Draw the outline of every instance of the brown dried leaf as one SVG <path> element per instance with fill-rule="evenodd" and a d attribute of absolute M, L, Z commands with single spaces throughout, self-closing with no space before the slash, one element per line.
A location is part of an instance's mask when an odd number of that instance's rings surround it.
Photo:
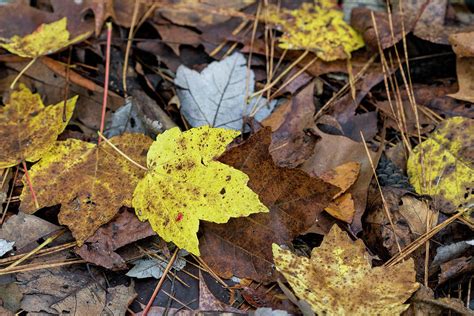
<path fill-rule="evenodd" d="M 361 239 L 353 242 L 347 234 L 335 225 L 325 237 L 320 247 L 313 249 L 310 259 L 297 256 L 275 244 L 273 246 L 274 260 L 278 270 L 283 274 L 290 284 L 298 297 L 307 301 L 318 315 L 387 315 L 398 314 L 407 309 L 409 305 L 403 304 L 419 286 L 415 279 L 415 273 L 411 259 L 392 267 L 378 267 L 372 268 L 369 256 Z"/>
<path fill-rule="evenodd" d="M 335 167 L 348 162 L 356 162 L 360 164 L 360 174 L 355 183 L 351 186 L 347 192 L 351 194 L 354 199 L 355 209 L 355 214 L 354 219 L 351 225 L 352 230 L 356 233 L 362 229 L 361 224 L 361 218 L 365 211 L 367 196 L 367 191 L 373 174 L 367 154 L 363 144 L 353 141 L 346 137 L 326 134 L 318 130 L 314 130 L 315 134 L 322 138 L 317 143 L 314 149 L 314 154 L 303 164 L 301 168 L 312 175 L 318 176 Z M 377 165 L 376 153 L 370 152 L 374 165 Z"/>
<path fill-rule="evenodd" d="M 248 186 L 259 195 L 261 201 L 270 209 L 270 213 L 253 214 L 246 218 L 231 219 L 227 224 L 219 225 L 210 223 L 206 223 L 202 228 L 203 235 L 200 241 L 201 256 L 212 269 L 224 277 L 229 277 L 233 274 L 237 276 L 267 282 L 276 279 L 276 272 L 273 268 L 271 248 L 271 243 L 276 243 L 289 245 L 294 237 L 306 231 L 317 219 L 323 209 L 337 192 L 336 188 L 316 177 L 311 177 L 301 170 L 282 168 L 275 165 L 268 150 L 271 140 L 271 134 L 269 128 L 264 128 L 242 144 L 229 150 L 218 160 L 246 173 L 250 179 Z"/>
<path fill-rule="evenodd" d="M 112 221 L 99 228 L 92 237 L 88 238 L 83 245 L 76 250 L 76 253 L 88 262 L 110 269 L 126 269 L 127 267 L 122 257 L 114 251 L 119 248 L 138 240 L 150 236 L 155 235 L 148 222 L 142 222 L 137 218 L 133 212 L 123 209 Z"/>
<path fill-rule="evenodd" d="M 40 207 L 50 206 L 61 204 L 61 211 L 59 215 L 59 222 L 69 227 L 80 246 L 102 225 L 107 223 L 112 219 L 122 206 L 131 206 L 132 193 L 139 179 L 143 176 L 144 172 L 128 161 L 103 141 L 99 146 L 73 139 L 69 139 L 62 142 L 57 142 L 46 156 L 30 170 L 30 176 L 37 198 Z M 151 139 L 141 134 L 124 134 L 111 139 L 112 143 L 133 160 L 141 164 L 145 164 L 146 152 L 151 143 Z M 22 202 L 20 208 L 23 212 L 31 214 L 37 211 L 29 189 L 26 183 L 20 198 Z"/>
<path fill-rule="evenodd" d="M 262 125 L 271 127 L 273 131 L 270 149 L 273 158 L 280 167 L 296 167 L 306 160 L 312 153 L 316 142 L 316 138 L 305 133 L 304 129 L 314 127 L 313 115 L 315 110 L 313 99 L 314 87 L 314 83 L 311 83 L 288 102 L 282 105 L 275 110 L 272 115 L 262 122 Z"/>

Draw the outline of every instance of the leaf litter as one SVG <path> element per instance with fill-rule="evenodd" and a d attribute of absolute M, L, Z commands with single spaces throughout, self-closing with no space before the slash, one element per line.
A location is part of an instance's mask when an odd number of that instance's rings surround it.
<path fill-rule="evenodd" d="M 1 61 L 0 156 L 0 239 L 5 245 L 0 263 L 0 313 L 120 315 L 131 312 L 150 315 L 171 312 L 193 315 L 203 312 L 249 312 L 254 315 L 342 313 L 416 314 L 469 313 L 465 306 L 472 306 L 472 196 L 470 128 L 472 124 L 472 14 L 447 0 L 427 3 L 416 0 L 385 12 L 385 4 L 320 1 L 262 2 L 250 1 L 209 3 L 181 0 L 163 5 L 134 0 L 65 2 L 54 0 L 47 4 L 40 2 L 7 4 L 0 12 Z M 98 127 L 106 122 L 106 136 L 96 145 Z M 191 254 L 171 255 L 177 247 L 190 250 Z M 107 102 L 103 103 L 104 82 L 109 82 Z M 113 24 L 111 34 L 103 26 L 108 18 Z"/>

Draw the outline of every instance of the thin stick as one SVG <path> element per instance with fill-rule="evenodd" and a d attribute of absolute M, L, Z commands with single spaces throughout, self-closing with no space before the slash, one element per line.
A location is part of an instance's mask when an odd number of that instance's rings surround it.
<path fill-rule="evenodd" d="M 76 246 L 78 242 L 72 242 L 60 245 L 38 251 L 36 256 L 35 257 L 35 258 L 48 255 L 68 249 Z M 28 253 L 23 253 L 21 254 L 1 259 L 0 260 L 0 265 L 8 264 L 9 263 L 19 259 L 26 255 L 28 255 Z"/>
<path fill-rule="evenodd" d="M 37 57 L 35 57 L 25 66 L 15 78 L 10 86 L 10 89 L 14 89 L 15 86 L 17 82 L 20 78 L 33 64 L 37 59 Z"/>
<path fill-rule="evenodd" d="M 127 94 L 127 74 L 129 55 L 131 47 L 134 31 L 135 26 L 138 15 L 138 11 L 140 2 L 139 0 L 135 0 L 134 7 L 131 24 L 131 27 L 129 31 L 127 42 L 123 66 L 122 77 L 123 88 L 125 96 L 126 98 Z"/>
<path fill-rule="evenodd" d="M 105 76 L 104 89 L 103 100 L 102 109 L 101 120 L 100 129 L 100 133 L 103 133 L 104 128 L 105 124 L 105 116 L 107 104 L 107 101 L 109 85 L 110 62 L 111 37 L 112 33 L 112 25 L 109 21 L 107 24 L 107 34 L 106 57 L 106 61 Z M 101 139 L 99 137 L 98 144 L 100 144 Z"/>
<path fill-rule="evenodd" d="M 47 269 L 57 267 L 74 264 L 79 263 L 86 263 L 86 261 L 81 259 L 71 259 L 73 260 L 65 261 L 55 261 L 47 262 L 39 264 L 36 263 L 23 265 L 18 267 L 14 267 L 13 269 L 8 268 L 2 269 L 0 271 L 0 275 L 12 274 L 13 273 L 26 272 L 38 270 L 43 269 Z"/>
<path fill-rule="evenodd" d="M 66 122 L 67 118 L 67 101 L 69 92 L 69 88 L 70 78 L 69 80 L 70 75 L 71 61 L 72 50 L 72 46 L 69 46 L 68 60 L 67 63 L 65 81 L 64 97 L 62 118 L 63 122 Z"/>
<path fill-rule="evenodd" d="M 260 95 L 269 90 L 273 87 L 285 76 L 295 67 L 308 55 L 309 51 L 305 50 L 297 59 L 280 74 L 274 81 L 270 83 L 264 88 L 259 91 L 256 92 L 251 95 L 250 98 L 253 98 Z"/>
<path fill-rule="evenodd" d="M 403 260 L 409 255 L 417 249 L 428 240 L 448 225 L 463 215 L 470 208 L 467 207 L 460 211 L 456 214 L 445 221 L 434 227 L 428 232 L 424 234 L 404 248 L 401 253 L 397 254 L 385 263 L 384 266 L 389 266 L 387 267 L 393 266 Z"/>
<path fill-rule="evenodd" d="M 33 198 L 33 200 L 35 204 L 36 209 L 40 209 L 36 194 L 33 188 L 32 184 L 27 168 L 25 161 L 23 159 L 22 164 L 24 169 L 26 180 Z"/>
<path fill-rule="evenodd" d="M 176 248 L 164 271 L 162 276 L 157 285 L 148 303 L 142 313 L 142 316 L 146 316 L 148 313 L 160 289 L 162 285 L 166 279 L 166 276 L 171 269 L 176 258 L 179 249 L 177 248 Z"/>
<path fill-rule="evenodd" d="M 122 156 L 130 162 L 139 168 L 145 170 L 145 171 L 148 170 L 147 168 L 141 165 L 133 160 L 123 152 L 119 149 L 109 140 L 100 132 L 98 132 L 99 138 L 99 140 L 102 139 L 110 146 Z"/>
<path fill-rule="evenodd" d="M 48 238 L 41 244 L 37 247 L 21 258 L 4 269 L 9 269 L 19 265 L 20 264 L 35 254 L 43 248 L 49 244 L 62 235 L 62 234 L 66 231 L 63 229 L 58 232 L 52 236 Z"/>
<path fill-rule="evenodd" d="M 14 185 L 11 186 L 10 191 L 8 198 L 7 203 L 4 209 L 3 208 L 3 213 L 0 221 L 0 225 L 2 225 L 4 221 L 9 208 L 10 202 L 11 204 L 12 197 L 14 190 Z M 15 183 L 18 175 L 19 169 L 18 164 L 13 178 L 12 184 L 13 183 Z M 2 186 L 3 188 L 3 185 Z"/>

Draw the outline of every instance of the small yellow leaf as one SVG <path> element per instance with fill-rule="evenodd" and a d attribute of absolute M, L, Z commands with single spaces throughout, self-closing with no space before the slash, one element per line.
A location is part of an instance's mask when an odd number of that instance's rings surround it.
<path fill-rule="evenodd" d="M 36 193 L 38 203 L 40 207 L 52 206 L 62 204 L 58 218 L 60 223 L 69 227 L 79 246 L 101 226 L 109 222 L 117 213 L 122 206 L 131 206 L 132 195 L 138 180 L 143 177 L 144 171 L 131 163 L 104 142 L 98 145 L 75 139 L 68 139 L 64 141 L 57 141 L 51 149 L 29 172 L 32 183 Z M 133 160 L 144 165 L 146 152 L 152 141 L 149 137 L 142 134 L 124 134 L 110 139 L 112 143 Z M 21 203 L 20 208 L 23 212 L 31 214 L 37 211 L 30 191 L 24 178 L 24 188 L 20 197 Z"/>
<path fill-rule="evenodd" d="M 12 53 L 22 57 L 33 58 L 53 53 L 72 44 L 76 43 L 85 39 L 90 35 L 90 31 L 80 35 L 71 40 L 69 39 L 70 35 L 67 29 L 67 18 L 61 18 L 63 19 L 47 24 L 41 24 L 34 32 L 23 37 L 16 35 L 8 39 L 0 39 L 7 43 L 0 43 L 0 46 L 4 48 Z"/>
<path fill-rule="evenodd" d="M 249 178 L 245 173 L 219 162 L 214 159 L 224 152 L 228 144 L 240 133 L 236 131 L 202 126 L 182 133 L 178 128 L 173 128 L 159 135 L 150 148 L 147 157 L 147 163 L 149 170 L 144 178 L 140 181 L 135 190 L 132 203 L 140 220 L 148 220 L 153 228 L 164 240 L 173 242 L 179 247 L 187 250 L 195 255 L 199 255 L 197 232 L 199 228 L 199 221 L 203 220 L 218 223 L 225 223 L 232 217 L 241 217 L 260 212 L 268 212 L 267 208 L 260 202 L 258 197 L 247 185 Z"/>
<path fill-rule="evenodd" d="M 350 193 L 344 193 L 344 194 L 334 199 L 325 209 L 330 215 L 338 219 L 350 224 L 352 222 L 355 212 L 355 206 L 354 201 Z"/>
<path fill-rule="evenodd" d="M 338 187 L 341 189 L 335 196 L 334 198 L 336 198 L 344 193 L 354 184 L 358 177 L 360 170 L 360 163 L 356 162 L 350 162 L 340 165 L 335 168 L 325 172 L 319 176 L 322 179 L 326 182 Z"/>
<path fill-rule="evenodd" d="M 325 61 L 332 61 L 338 59 L 345 59 L 350 58 L 352 52 L 364 46 L 363 38 L 351 27 L 343 20 L 343 12 L 335 9 L 333 4 L 327 0 L 323 0 L 312 3 L 303 3 L 300 9 L 293 10 L 289 10 L 278 8 L 275 6 L 269 6 L 265 16 L 268 21 L 278 25 L 284 33 L 280 39 L 280 47 L 284 49 L 301 50 L 308 50 L 314 52 L 317 56 Z"/>
<path fill-rule="evenodd" d="M 314 248 L 310 258 L 296 256 L 289 251 L 281 248 L 273 243 L 273 254 L 276 267 L 285 277 L 298 297 L 309 303 L 314 312 L 320 315 L 397 315 L 407 309 L 409 305 L 404 303 L 417 289 L 419 285 L 415 280 L 416 276 L 413 260 L 410 259 L 392 267 L 371 267 L 369 256 L 362 241 L 358 240 L 354 242 L 335 224 L 318 249 Z"/>
<path fill-rule="evenodd" d="M 64 130 L 70 119 L 74 110 L 77 99 L 76 96 L 68 100 L 65 105 L 62 101 L 58 104 L 45 107 L 39 94 L 33 94 L 25 85 L 21 84 L 18 90 L 13 91 L 10 96 L 9 102 L 4 107 L 0 107 L 0 169 L 10 167 L 19 163 L 23 160 L 34 162 L 40 159 L 56 141 L 58 135 Z M 65 119 L 63 122 L 63 115 L 64 107 L 66 106 Z"/>
<path fill-rule="evenodd" d="M 427 140 L 415 147 L 407 162 L 407 170 L 410 180 L 417 193 L 422 194 L 427 194 L 433 197 L 436 209 L 446 212 L 452 212 L 459 208 L 464 207 L 473 202 L 474 164 L 472 151 L 474 147 L 474 120 L 462 117 L 454 117 L 443 121 Z"/>

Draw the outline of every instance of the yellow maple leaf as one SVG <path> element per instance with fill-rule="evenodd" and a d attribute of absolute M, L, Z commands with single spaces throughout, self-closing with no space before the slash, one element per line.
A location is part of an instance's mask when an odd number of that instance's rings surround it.
<path fill-rule="evenodd" d="M 287 280 L 298 297 L 306 301 L 317 315 L 397 315 L 407 309 L 409 305 L 404 303 L 420 285 L 415 280 L 416 276 L 413 259 L 410 259 L 392 267 L 379 267 L 371 268 L 369 256 L 362 241 L 358 240 L 353 242 L 347 234 L 336 225 L 334 225 L 319 248 L 314 248 L 310 258 L 296 256 L 289 251 L 281 248 L 273 243 L 273 250 L 274 260 L 277 270 L 281 272 Z"/>
<path fill-rule="evenodd" d="M 308 50 L 313 52 L 320 58 L 325 61 L 350 58 L 352 52 L 364 46 L 363 38 L 350 26 L 343 19 L 343 13 L 339 10 L 334 9 L 334 5 L 328 0 L 324 0 L 311 3 L 303 3 L 299 9 L 293 10 L 282 9 L 275 6 L 269 6 L 265 16 L 268 22 L 278 25 L 284 33 L 281 37 L 279 46 L 284 49 L 301 50 Z"/>
<path fill-rule="evenodd" d="M 147 157 L 147 163 L 149 170 L 144 178 L 140 181 L 135 190 L 132 203 L 140 220 L 148 220 L 155 232 L 166 241 L 171 241 L 179 247 L 199 256 L 197 232 L 199 228 L 199 221 L 203 220 L 218 223 L 225 223 L 232 217 L 241 217 L 260 212 L 268 212 L 267 208 L 260 202 L 258 196 L 246 185 L 249 179 L 246 174 L 229 166 L 214 160 L 225 151 L 227 145 L 240 133 L 236 131 L 202 126 L 182 133 L 178 128 L 173 128 L 159 135 L 149 150 Z"/>
<path fill-rule="evenodd" d="M 18 90 L 13 91 L 10 95 L 9 101 L 4 107 L 0 107 L 0 169 L 13 166 L 24 160 L 30 162 L 34 162 L 40 159 L 56 141 L 58 135 L 64 130 L 70 119 L 74 110 L 77 99 L 76 96 L 68 100 L 65 105 L 63 102 L 45 107 L 39 94 L 33 94 L 25 85 L 21 84 Z M 64 105 L 66 107 L 65 120 L 63 120 Z"/>
<path fill-rule="evenodd" d="M 472 191 L 474 180 L 474 163 L 472 153 L 472 148 L 474 148 L 474 120 L 469 118 L 459 117 L 453 117 L 443 121 L 427 140 L 415 147 L 407 162 L 407 171 L 410 181 L 418 194 L 427 194 L 433 197 L 436 208 L 441 211 L 450 212 L 468 205 L 473 202 L 473 196 Z M 469 217 L 469 211 L 465 215 Z"/>
<path fill-rule="evenodd" d="M 40 208 L 62 204 L 58 218 L 61 224 L 68 226 L 80 246 L 88 237 L 92 236 L 100 226 L 109 222 L 117 213 L 122 206 L 131 206 L 132 194 L 139 179 L 143 176 L 145 171 L 134 165 L 119 154 L 106 143 L 98 145 L 75 139 L 69 139 L 65 141 L 57 141 L 51 149 L 29 172 Z M 112 143 L 133 160 L 141 164 L 145 164 L 146 152 L 152 141 L 149 137 L 142 134 L 124 134 L 110 139 Z M 20 208 L 23 212 L 31 214 L 37 211 L 32 195 L 24 180 L 25 186 L 20 197 L 21 203 Z"/>
<path fill-rule="evenodd" d="M 84 33 L 70 40 L 70 34 L 67 29 L 67 18 L 61 18 L 63 19 L 47 24 L 42 24 L 32 33 L 22 37 L 17 35 L 14 36 L 9 39 L 0 39 L 5 43 L 0 43 L 0 46 L 4 48 L 12 53 L 22 57 L 33 58 L 53 53 L 70 45 L 86 39 L 91 33 L 89 32 Z"/>

